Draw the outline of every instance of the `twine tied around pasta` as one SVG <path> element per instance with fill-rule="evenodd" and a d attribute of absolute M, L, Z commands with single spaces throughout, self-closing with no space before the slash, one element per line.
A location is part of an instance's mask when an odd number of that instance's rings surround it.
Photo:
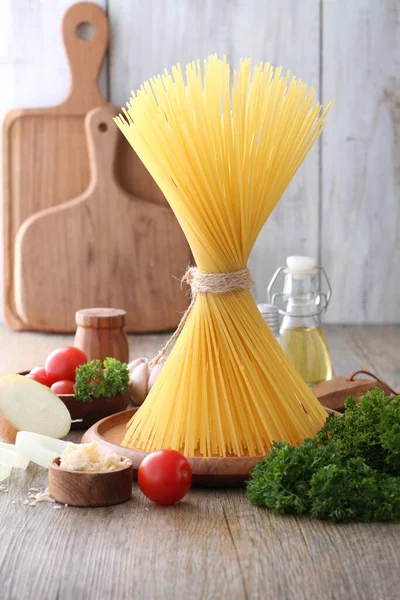
<path fill-rule="evenodd" d="M 251 271 L 247 268 L 232 272 L 222 273 L 205 273 L 201 272 L 195 267 L 189 267 L 182 278 L 181 283 L 188 283 L 191 289 L 191 302 L 181 319 L 175 331 L 160 351 L 152 360 L 150 364 L 151 367 L 159 363 L 179 336 L 185 324 L 194 305 L 196 298 L 199 293 L 209 293 L 215 295 L 220 295 L 229 293 L 238 290 L 250 290 L 254 285 L 254 281 L 251 275 Z"/>

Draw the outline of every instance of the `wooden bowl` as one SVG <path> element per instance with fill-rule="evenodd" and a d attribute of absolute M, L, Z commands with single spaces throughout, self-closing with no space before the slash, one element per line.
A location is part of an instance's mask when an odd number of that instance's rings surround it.
<path fill-rule="evenodd" d="M 58 457 L 50 461 L 48 475 L 48 484 L 50 496 L 59 503 L 77 507 L 98 507 L 119 504 L 127 501 L 131 498 L 132 492 L 132 486 L 133 466 L 131 464 L 118 471 L 106 472 L 86 472 L 65 470 L 60 468 L 60 458 Z"/>
<path fill-rule="evenodd" d="M 263 457 L 262 455 L 239 457 L 235 456 L 219 457 L 187 457 L 191 466 L 193 475 L 193 486 L 214 488 L 221 487 L 242 487 L 249 476 L 250 472 Z M 105 418 L 94 425 L 84 433 L 81 441 L 85 443 L 95 441 L 102 447 L 113 451 L 119 455 L 128 458 L 132 461 L 134 478 L 137 479 L 137 471 L 141 462 L 149 453 L 140 450 L 122 447 L 120 443 L 126 430 L 127 423 L 139 408 L 139 406 Z M 331 410 L 325 409 L 329 412 L 336 412 Z"/>
<path fill-rule="evenodd" d="M 87 429 L 98 421 L 108 416 L 125 410 L 130 402 L 130 396 L 128 392 L 127 394 L 122 394 L 112 397 L 95 398 L 91 403 L 82 402 L 76 399 L 74 395 L 59 395 L 60 399 L 64 402 L 70 413 L 72 420 L 79 419 L 83 420 L 72 424 L 71 429 Z"/>
<path fill-rule="evenodd" d="M 87 429 L 100 420 L 110 415 L 117 413 L 126 409 L 131 401 L 130 392 L 112 397 L 95 398 L 91 403 L 87 403 L 77 400 L 73 394 L 66 394 L 58 395 L 60 399 L 64 402 L 69 411 L 73 421 L 79 419 L 80 421 L 72 423 L 71 430 L 78 430 Z M 30 372 L 28 371 L 18 373 L 21 375 L 26 375 Z"/>

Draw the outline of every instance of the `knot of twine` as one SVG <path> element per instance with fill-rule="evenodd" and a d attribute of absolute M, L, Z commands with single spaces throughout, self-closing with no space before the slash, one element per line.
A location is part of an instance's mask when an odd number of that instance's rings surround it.
<path fill-rule="evenodd" d="M 232 272 L 226 273 L 205 273 L 201 272 L 195 267 L 189 267 L 183 277 L 180 283 L 189 283 L 191 290 L 191 301 L 189 306 L 183 315 L 175 331 L 160 351 L 150 363 L 151 367 L 157 364 L 173 344 L 179 336 L 183 328 L 194 305 L 196 298 L 199 293 L 209 293 L 215 295 L 220 295 L 229 293 L 238 290 L 249 290 L 254 284 L 250 270 L 247 268 Z"/>

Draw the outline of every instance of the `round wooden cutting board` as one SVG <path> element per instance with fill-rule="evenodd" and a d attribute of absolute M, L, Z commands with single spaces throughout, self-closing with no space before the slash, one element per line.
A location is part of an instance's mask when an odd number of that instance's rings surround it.
<path fill-rule="evenodd" d="M 253 467 L 264 457 L 259 456 L 228 457 L 224 458 L 220 457 L 189 457 L 188 460 L 191 466 L 193 474 L 193 485 L 199 487 L 243 487 Z M 114 451 L 119 455 L 129 458 L 133 464 L 134 479 L 137 479 L 137 470 L 142 460 L 146 457 L 148 453 L 138 450 L 126 448 L 120 445 L 125 433 L 127 424 L 138 408 L 135 408 L 111 415 L 101 420 L 86 431 L 81 440 L 84 443 L 95 441 L 102 446 Z M 335 412 L 328 409 L 327 412 Z"/>
<path fill-rule="evenodd" d="M 198 457 L 189 457 L 188 460 L 191 466 L 193 474 L 193 485 L 203 487 L 236 487 L 243 486 L 248 477 L 251 470 L 262 457 L 262 456 L 229 457 L 224 458 L 214 457 L 210 458 Z M 139 465 L 148 453 L 138 450 L 122 447 L 120 443 L 125 433 L 127 423 L 138 409 L 136 408 L 112 415 L 101 420 L 86 431 L 82 438 L 82 442 L 88 442 L 95 441 L 122 456 L 129 458 L 133 464 L 133 473 L 136 480 Z"/>

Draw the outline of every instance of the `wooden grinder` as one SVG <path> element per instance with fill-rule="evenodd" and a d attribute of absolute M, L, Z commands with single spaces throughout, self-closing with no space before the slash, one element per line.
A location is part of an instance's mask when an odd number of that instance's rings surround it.
<path fill-rule="evenodd" d="M 89 360 L 99 359 L 102 361 L 109 356 L 117 359 L 122 362 L 129 362 L 129 350 L 127 337 L 125 331 L 125 323 L 126 311 L 121 309 L 107 308 L 91 308 L 76 311 L 76 321 L 77 327 L 74 344 L 78 348 L 85 352 Z"/>

